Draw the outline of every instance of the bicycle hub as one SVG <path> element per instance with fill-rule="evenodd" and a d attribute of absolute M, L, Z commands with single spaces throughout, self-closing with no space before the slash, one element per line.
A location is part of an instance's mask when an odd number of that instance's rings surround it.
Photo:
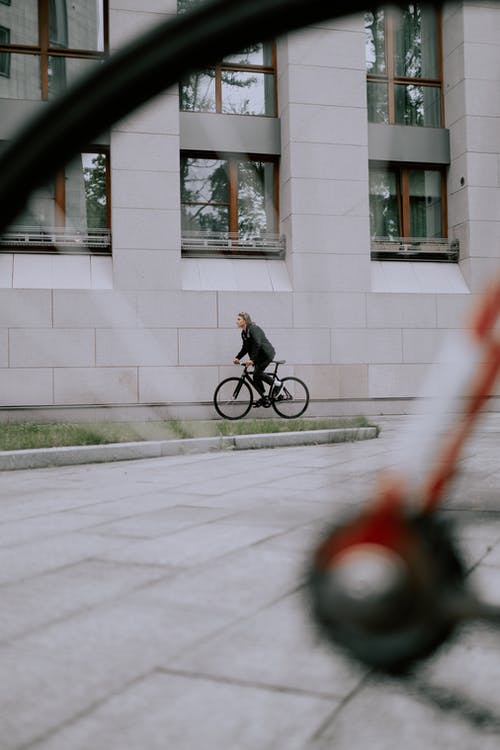
<path fill-rule="evenodd" d="M 428 515 L 407 516 L 401 507 L 385 506 L 371 511 L 350 522 L 333 528 L 314 553 L 308 576 L 307 588 L 313 615 L 323 636 L 365 664 L 388 673 L 402 673 L 414 662 L 429 655 L 451 635 L 458 621 L 454 604 L 467 598 L 464 585 L 464 567 L 452 544 L 447 527 Z"/>

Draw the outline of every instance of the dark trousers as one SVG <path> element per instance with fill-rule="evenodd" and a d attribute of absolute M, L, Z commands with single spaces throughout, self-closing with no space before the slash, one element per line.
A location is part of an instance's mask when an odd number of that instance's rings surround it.
<path fill-rule="evenodd" d="M 259 393 L 263 397 L 265 390 L 263 381 L 271 385 L 273 381 L 273 376 L 264 372 L 264 371 L 273 359 L 269 359 L 254 363 L 253 382 Z"/>

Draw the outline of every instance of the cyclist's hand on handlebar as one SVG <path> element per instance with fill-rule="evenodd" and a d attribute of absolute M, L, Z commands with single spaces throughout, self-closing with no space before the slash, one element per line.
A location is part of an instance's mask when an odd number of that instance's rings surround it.
<path fill-rule="evenodd" d="M 239 365 L 240 361 L 237 357 L 234 357 L 233 360 L 233 364 L 237 365 L 238 363 Z"/>
<path fill-rule="evenodd" d="M 245 364 L 246 367 L 251 366 L 255 365 L 253 364 L 255 363 L 251 360 L 248 360 Z"/>

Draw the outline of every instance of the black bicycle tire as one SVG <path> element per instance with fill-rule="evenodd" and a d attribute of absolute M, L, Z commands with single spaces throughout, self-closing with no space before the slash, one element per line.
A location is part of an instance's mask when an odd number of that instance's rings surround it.
<path fill-rule="evenodd" d="M 292 415 L 280 411 L 280 405 L 282 404 L 291 403 L 286 401 L 280 401 L 273 399 L 272 404 L 274 411 L 281 417 L 287 419 L 299 418 L 306 410 L 309 404 L 310 396 L 307 386 L 301 379 L 291 376 L 282 379 L 283 387 L 284 391 L 287 387 L 287 382 L 289 385 L 292 381 L 299 384 L 304 389 L 305 397 L 305 402 L 303 407 L 299 412 Z"/>
<path fill-rule="evenodd" d="M 252 407 L 253 403 L 253 395 L 252 390 L 248 384 L 244 381 L 242 382 L 240 378 L 232 377 L 224 379 L 220 382 L 215 390 L 213 398 L 214 406 L 218 414 L 222 417 L 233 421 L 241 419 L 247 415 Z M 239 382 L 240 386 L 240 390 L 245 387 L 249 394 L 248 406 L 245 411 L 236 417 L 230 416 L 221 409 L 218 402 L 217 397 L 223 386 L 230 382 L 234 382 L 235 388 Z"/>

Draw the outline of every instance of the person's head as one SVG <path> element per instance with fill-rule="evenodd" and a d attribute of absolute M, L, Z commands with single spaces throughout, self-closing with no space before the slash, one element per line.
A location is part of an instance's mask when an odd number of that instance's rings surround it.
<path fill-rule="evenodd" d="M 246 328 L 252 321 L 250 315 L 246 312 L 241 312 L 237 314 L 236 325 L 240 328 Z"/>

